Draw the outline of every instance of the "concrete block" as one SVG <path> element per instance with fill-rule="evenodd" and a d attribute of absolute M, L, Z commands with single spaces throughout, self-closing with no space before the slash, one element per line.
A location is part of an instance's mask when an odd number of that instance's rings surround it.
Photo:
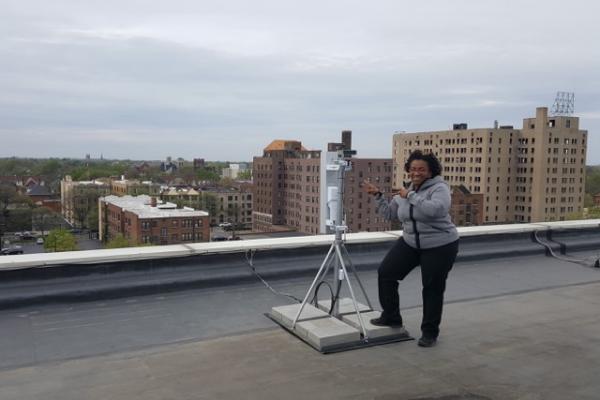
<path fill-rule="evenodd" d="M 409 336 L 409 334 L 404 327 L 382 327 L 373 325 L 370 323 L 370 319 L 380 317 L 380 311 L 372 311 L 361 313 L 361 317 L 367 333 L 367 336 L 372 339 L 385 337 L 398 336 Z M 342 320 L 349 325 L 362 332 L 358 318 L 357 313 L 342 315 Z"/>
<path fill-rule="evenodd" d="M 338 300 L 339 304 L 339 313 L 342 314 L 351 313 L 355 313 L 355 309 L 351 298 L 344 297 Z M 318 308 L 328 313 L 331 306 L 331 300 L 322 300 L 318 302 Z M 369 307 L 357 301 L 357 306 L 361 312 L 369 310 Z"/>
<path fill-rule="evenodd" d="M 322 350 L 326 347 L 347 344 L 361 340 L 360 332 L 356 329 L 333 317 L 329 317 L 303 321 L 296 324 L 296 333 L 302 338 L 318 349 Z"/>
<path fill-rule="evenodd" d="M 287 328 L 291 329 L 292 325 L 297 313 L 300 308 L 301 304 L 298 303 L 289 305 L 273 307 L 270 314 L 271 317 Z M 298 321 L 317 318 L 326 318 L 330 316 L 327 313 L 307 303 L 302 311 L 302 312 Z"/>

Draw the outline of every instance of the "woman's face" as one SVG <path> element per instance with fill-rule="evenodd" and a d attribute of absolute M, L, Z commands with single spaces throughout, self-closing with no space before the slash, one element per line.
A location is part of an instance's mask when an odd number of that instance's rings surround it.
<path fill-rule="evenodd" d="M 417 187 L 421 185 L 425 180 L 431 178 L 431 172 L 429 166 L 427 162 L 423 160 L 413 160 L 410 165 L 409 171 L 408 175 L 411 180 L 412 184 Z"/>

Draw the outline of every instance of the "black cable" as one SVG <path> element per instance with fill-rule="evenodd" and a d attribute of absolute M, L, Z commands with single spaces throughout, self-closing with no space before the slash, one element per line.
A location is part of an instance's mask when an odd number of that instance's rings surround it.
<path fill-rule="evenodd" d="M 567 256 L 559 256 L 555 254 L 553 249 L 548 243 L 541 241 L 537 235 L 538 231 L 534 231 L 533 234 L 534 237 L 537 242 L 547 248 L 548 252 L 555 258 L 564 261 L 574 263 L 588 267 L 596 268 L 600 268 L 600 259 L 597 257 L 589 257 L 586 259 L 582 260 L 575 258 Z"/>
<path fill-rule="evenodd" d="M 329 309 L 328 314 L 331 315 L 335 306 L 336 302 L 338 301 L 341 288 L 341 283 L 337 288 L 336 292 L 334 295 L 332 285 L 325 281 L 321 281 L 316 287 L 314 293 L 311 303 L 317 307 L 318 307 L 318 293 L 320 289 L 321 285 L 325 284 L 329 288 L 330 294 L 330 300 L 331 304 Z"/>
<path fill-rule="evenodd" d="M 302 303 L 302 300 L 289 293 L 281 292 L 273 288 L 269 283 L 265 281 L 262 277 L 256 270 L 253 264 L 253 258 L 256 250 L 252 249 L 253 250 L 246 250 L 245 255 L 246 261 L 254 275 L 261 280 L 264 285 L 272 292 L 277 295 L 285 296 L 294 300 L 298 302 L 298 303 Z M 249 256 L 250 253 L 250 258 Z"/>
<path fill-rule="evenodd" d="M 331 306 L 329 313 L 331 315 L 335 305 L 337 302 L 338 301 L 341 288 L 341 281 L 338 285 L 335 295 L 335 296 L 332 297 Z"/>
<path fill-rule="evenodd" d="M 329 283 L 325 281 L 321 281 L 316 287 L 314 293 L 311 303 L 316 307 L 318 308 L 318 293 L 322 285 L 325 284 L 329 289 L 331 297 L 330 298 L 333 305 L 333 300 L 334 296 L 333 289 Z M 333 308 L 333 306 L 332 306 L 329 312 L 330 315 Z"/>

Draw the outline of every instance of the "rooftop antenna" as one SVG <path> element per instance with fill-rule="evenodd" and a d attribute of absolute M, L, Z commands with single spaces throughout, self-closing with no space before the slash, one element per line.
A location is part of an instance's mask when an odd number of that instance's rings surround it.
<path fill-rule="evenodd" d="M 552 115 L 557 116 L 569 116 L 574 114 L 574 100 L 575 94 L 572 92 L 564 92 L 558 91 L 552 109 Z"/>
<path fill-rule="evenodd" d="M 325 173 L 321 175 L 327 191 L 327 208 L 325 226 L 327 231 L 334 234 L 334 239 L 315 277 L 302 301 L 297 304 L 273 307 L 269 317 L 284 328 L 322 353 L 326 353 L 347 350 L 392 342 L 413 340 L 404 328 L 380 327 L 370 325 L 369 318 L 374 317 L 374 310 L 347 249 L 345 236 L 347 228 L 344 211 L 344 199 L 346 172 L 351 171 L 353 166 L 352 158 L 357 152 L 351 149 L 351 131 L 342 131 L 342 143 L 329 143 L 323 160 Z M 318 291 L 323 283 L 331 289 L 331 302 L 319 302 Z M 358 284 L 367 305 L 359 304 L 350 278 Z M 351 298 L 340 298 L 341 286 L 346 285 Z M 327 278 L 329 271 L 333 272 L 333 285 L 328 284 Z M 304 320 L 299 319 L 304 310 Z M 314 306 L 309 304 L 311 297 Z"/>
<path fill-rule="evenodd" d="M 341 285 L 345 281 L 350 293 L 353 307 L 357 317 L 364 341 L 368 342 L 368 335 L 349 277 L 347 264 L 357 281 L 370 310 L 373 309 L 366 292 L 351 261 L 350 256 L 346 248 L 344 235 L 347 229 L 344 216 L 344 199 L 345 173 L 352 169 L 351 158 L 357 152 L 349 148 L 351 139 L 345 134 L 344 139 L 345 145 L 343 150 L 339 150 L 337 159 L 331 161 L 327 166 L 327 170 L 337 172 L 337 186 L 328 188 L 329 203 L 334 203 L 333 207 L 330 207 L 330 218 L 327 225 L 335 234 L 335 238 L 320 268 L 304 298 L 291 326 L 292 331 L 311 295 L 316 295 L 315 291 L 318 283 L 324 279 L 333 263 L 334 279 L 333 297 L 330 312 L 332 316 L 340 318 L 339 303 L 339 296 Z"/>

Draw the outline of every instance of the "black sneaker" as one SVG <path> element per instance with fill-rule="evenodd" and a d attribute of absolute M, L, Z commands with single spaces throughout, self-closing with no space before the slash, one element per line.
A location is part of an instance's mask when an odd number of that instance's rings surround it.
<path fill-rule="evenodd" d="M 431 347 L 435 346 L 437 342 L 437 338 L 433 337 L 422 336 L 418 341 L 418 346 L 423 347 Z"/>
<path fill-rule="evenodd" d="M 392 319 L 381 316 L 382 317 L 371 319 L 370 322 L 371 324 L 377 326 L 383 326 L 398 327 L 398 328 L 403 326 L 402 320 L 398 318 L 396 318 Z"/>

